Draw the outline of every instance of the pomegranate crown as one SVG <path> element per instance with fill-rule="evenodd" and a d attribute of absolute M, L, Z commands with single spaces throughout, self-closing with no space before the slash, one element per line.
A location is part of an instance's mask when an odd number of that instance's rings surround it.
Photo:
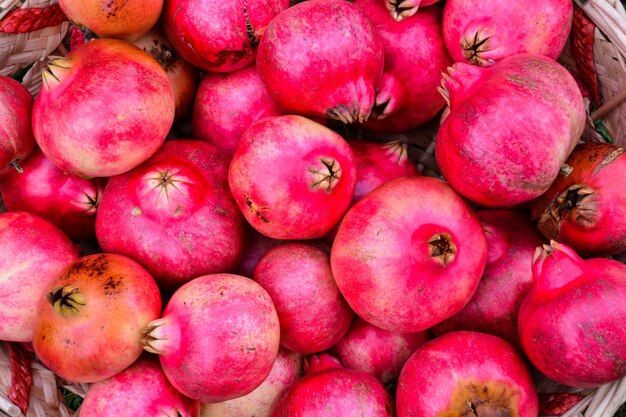
<path fill-rule="evenodd" d="M 534 281 L 534 285 L 545 290 L 559 289 L 583 274 L 585 269 L 585 261 L 573 250 L 567 246 L 558 242 L 551 240 L 549 245 L 544 245 L 536 249 L 533 260 L 532 268 Z"/>

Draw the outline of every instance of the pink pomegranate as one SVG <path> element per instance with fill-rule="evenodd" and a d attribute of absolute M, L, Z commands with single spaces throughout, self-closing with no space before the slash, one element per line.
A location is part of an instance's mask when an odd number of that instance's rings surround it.
<path fill-rule="evenodd" d="M 244 134 L 230 165 L 229 176 L 230 189 L 239 207 L 250 224 L 259 232 L 274 239 L 309 239 L 321 237 L 332 229 L 340 220 L 350 205 L 356 181 L 356 171 L 353 154 L 348 144 L 341 136 L 322 125 L 300 116 L 289 115 L 265 118 L 253 124 Z"/>
<path fill-rule="evenodd" d="M 252 278 L 256 267 L 261 258 L 271 249 L 284 243 L 284 241 L 273 239 L 259 233 L 251 227 L 247 227 L 246 234 L 244 240 L 244 251 L 240 261 L 234 272 L 239 275 Z"/>
<path fill-rule="evenodd" d="M 255 61 L 256 50 L 270 21 L 289 6 L 289 0 L 230 0 L 226 1 L 208 0 L 170 0 L 166 2 L 163 18 L 164 29 L 168 38 L 174 47 L 187 61 L 204 70 L 216 72 L 229 72 L 244 68 Z"/>
<path fill-rule="evenodd" d="M 332 118 L 346 123 L 361 122 L 367 120 L 374 104 L 375 87 L 382 73 L 384 62 L 383 45 L 369 18 L 360 8 L 344 0 L 309 0 L 291 7 L 271 21 L 259 45 L 257 64 L 261 77 L 271 95 L 279 106 L 291 113 Z"/>
<path fill-rule="evenodd" d="M 228 274 L 214 274 L 196 278 L 180 287 L 169 301 L 161 318 L 150 323 L 145 330 L 144 349 L 160 355 L 160 361 L 169 381 L 181 392 L 189 397 L 204 402 L 220 402 L 240 397 L 253 391 L 266 379 L 270 372 L 279 351 L 280 329 L 275 307 L 270 297 L 262 287 L 252 280 L 240 276 Z"/>
<path fill-rule="evenodd" d="M 80 416 L 85 417 L 134 417 L 138 416 L 149 417 L 199 417 L 200 403 L 184 396 L 175 389 L 168 381 L 156 357 L 146 354 L 128 368 L 111 378 L 91 385 L 80 408 Z"/>
<path fill-rule="evenodd" d="M 71 238 L 77 240 L 87 239 L 95 237 L 95 216 L 102 194 L 103 182 L 95 179 L 86 179 L 66 174 L 49 161 L 40 150 L 36 149 L 22 164 L 24 173 L 10 172 L 4 177 L 0 179 L 0 192 L 6 208 L 13 211 L 26 211 L 38 215 L 59 227 Z"/>
<path fill-rule="evenodd" d="M 347 331 L 353 318 L 353 312 L 343 298 L 334 281 L 330 266 L 330 257 L 328 252 L 309 243 L 288 243 L 269 250 L 256 267 L 253 279 L 267 291 L 275 304 L 281 327 L 281 345 L 296 352 L 309 353 L 321 352 L 335 345 Z"/>
<path fill-rule="evenodd" d="M 64 57 L 53 60 L 43 75 L 44 84 L 33 106 L 33 130 L 38 144 L 47 158 L 65 172 L 85 177 L 108 177 L 129 171 L 155 153 L 164 140 L 172 124 L 174 116 L 174 99 L 171 86 L 165 72 L 155 60 L 135 46 L 122 41 L 111 39 L 100 39 L 83 44 Z"/>
<path fill-rule="evenodd" d="M 505 416 L 536 417 L 538 413 L 538 397 L 531 376 L 522 359 L 510 345 L 496 336 L 475 332 L 451 332 L 428 342 L 417 350 L 406 363 L 401 372 L 398 383 L 396 402 L 397 417 L 455 416 L 469 415 L 480 416 Z"/>
<path fill-rule="evenodd" d="M 299 378 L 303 375 L 303 354 L 290 351 L 280 347 L 278 355 L 272 367 L 270 374 L 260 386 L 250 393 L 242 397 L 219 403 L 212 404 L 208 403 L 202 405 L 200 417 L 268 417 L 274 400 L 285 390 Z"/>
<path fill-rule="evenodd" d="M 542 373 L 558 382 L 575 387 L 594 387 L 626 376 L 626 330 L 623 325 L 626 320 L 626 264 L 606 258 L 581 259 L 571 248 L 553 241 L 549 245 L 538 248 L 533 265 L 534 284 L 522 304 L 519 314 L 520 337 L 523 349 L 531 361 Z"/>
<path fill-rule="evenodd" d="M 353 141 L 349 143 L 354 153 L 357 169 L 357 179 L 353 199 L 354 203 L 359 200 L 381 185 L 396 178 L 418 176 L 420 174 L 416 166 L 408 157 L 408 148 L 407 144 L 399 140 L 385 143 L 381 143 L 366 141 Z"/>
<path fill-rule="evenodd" d="M 22 171 L 19 162 L 29 156 L 35 146 L 31 123 L 31 115 L 33 104 L 33 98 L 25 87 L 11 78 L 4 76 L 0 76 L 0 124 L 3 128 L 0 132 L 0 178 L 12 170 Z"/>
<path fill-rule="evenodd" d="M 154 28 L 133 43 L 149 54 L 158 61 L 165 71 L 172 87 L 175 101 L 175 120 L 181 120 L 188 118 L 191 114 L 193 106 L 194 100 L 200 77 L 198 69 L 180 57 L 167 40 L 164 34 L 160 28 Z"/>
<path fill-rule="evenodd" d="M 490 66 L 512 55 L 523 53 L 537 53 L 556 60 L 564 47 L 572 25 L 573 15 L 573 3 L 569 0 L 545 0 L 541 1 L 525 0 L 512 2 L 505 0 L 490 0 L 478 2 L 470 0 L 448 0 L 444 6 L 443 25 L 443 33 L 447 47 L 455 62 L 466 62 L 481 66 Z"/>
<path fill-rule="evenodd" d="M 623 148 L 604 143 L 586 143 L 578 145 L 566 162 L 566 169 L 562 170 L 547 192 L 532 202 L 531 211 L 533 217 L 542 233 L 549 239 L 555 239 L 582 253 L 589 254 L 615 254 L 626 250 L 626 194 L 623 189 L 626 182 L 626 156 Z"/>
<path fill-rule="evenodd" d="M 434 327 L 435 334 L 441 334 L 457 330 L 467 330 L 492 334 L 502 338 L 521 352 L 517 325 L 519 308 L 526 294 L 532 285 L 533 279 L 531 267 L 535 248 L 543 243 L 542 238 L 526 214 L 519 212 L 499 210 L 483 210 L 475 212 L 481 222 L 487 238 L 487 264 L 478 288 L 469 303 L 457 314 Z"/>
<path fill-rule="evenodd" d="M 8 341 L 31 342 L 36 314 L 34 307 L 45 294 L 46 289 L 62 270 L 78 258 L 78 254 L 72 243 L 56 226 L 37 216 L 26 212 L 7 212 L 0 215 L 0 340 Z"/>
<path fill-rule="evenodd" d="M 347 417 L 391 417 L 393 413 L 393 408 L 390 396 L 381 383 L 372 376 L 364 372 L 353 369 L 344 369 L 337 359 L 328 354 L 312 355 L 305 364 L 306 375 L 298 380 L 277 399 L 272 410 L 271 417 L 319 417 L 331 415 Z"/>
<path fill-rule="evenodd" d="M 381 186 L 361 200 L 348 211 L 340 226 L 331 251 L 332 272 L 339 289 L 356 314 L 368 322 L 383 329 L 396 332 L 416 332 L 424 330 L 459 312 L 474 294 L 486 264 L 487 254 L 487 242 L 479 221 L 469 206 L 443 181 L 429 177 L 398 178 Z"/>
<path fill-rule="evenodd" d="M 228 160 L 209 144 L 196 140 L 175 140 L 166 142 L 156 154 L 143 164 L 129 172 L 110 179 L 104 192 L 102 201 L 96 217 L 96 234 L 103 251 L 126 255 L 141 263 L 153 276 L 162 288 L 173 289 L 197 276 L 231 270 L 236 266 L 243 252 L 245 221 L 229 192 L 227 181 Z"/>
<path fill-rule="evenodd" d="M 254 65 L 241 70 L 225 74 L 207 73 L 200 84 L 196 97 L 192 119 L 192 131 L 195 138 L 204 140 L 212 144 L 230 156 L 234 154 L 238 144 L 243 134 L 255 121 L 272 116 L 279 116 L 281 112 L 268 93 Z"/>
<path fill-rule="evenodd" d="M 477 204 L 489 207 L 510 207 L 530 200 L 543 194 L 558 175 L 560 169 L 582 134 L 586 118 L 580 89 L 568 71 L 551 59 L 540 55 L 520 54 L 505 59 L 492 68 L 482 68 L 462 63 L 455 64 L 444 77 L 442 93 L 449 101 L 450 114 L 444 120 L 437 134 L 435 152 L 442 174 L 456 191 Z"/>
<path fill-rule="evenodd" d="M 445 101 L 437 91 L 441 81 L 441 73 L 449 66 L 453 64 L 444 43 L 441 26 L 441 10 L 435 6 L 421 9 L 410 19 L 400 22 L 393 19 L 380 0 L 357 0 L 353 3 L 362 8 L 372 21 L 377 31 L 381 36 L 384 47 L 384 72 L 376 87 L 376 95 L 374 107 L 366 125 L 367 129 L 385 132 L 403 132 L 413 128 L 435 117 L 445 107 Z M 416 42 L 417 38 L 425 41 Z"/>
<path fill-rule="evenodd" d="M 416 349 L 427 341 L 428 337 L 427 332 L 407 333 L 391 332 L 376 327 L 357 317 L 356 316 L 349 330 L 342 339 L 332 350 L 343 365 L 348 368 L 358 369 L 373 375 L 384 384 L 388 384 L 397 378 L 404 364 Z"/>
<path fill-rule="evenodd" d="M 147 271 L 130 258 L 113 254 L 94 254 L 80 258 L 66 268 L 48 286 L 36 302 L 32 302 L 30 306 L 36 308 L 33 337 L 33 348 L 39 360 L 54 373 L 67 380 L 80 383 L 96 382 L 112 377 L 129 366 L 139 358 L 142 352 L 142 330 L 153 320 L 158 318 L 162 305 L 158 287 Z"/>
<path fill-rule="evenodd" d="M 385 0 L 386 7 L 393 18 L 397 21 L 401 21 L 407 18 L 416 14 L 419 8 L 437 3 L 440 0 Z"/>

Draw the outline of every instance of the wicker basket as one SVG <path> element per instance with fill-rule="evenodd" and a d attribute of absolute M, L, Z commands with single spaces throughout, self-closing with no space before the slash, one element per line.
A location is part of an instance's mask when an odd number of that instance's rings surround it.
<path fill-rule="evenodd" d="M 608 135 L 618 146 L 626 146 L 626 11 L 620 0 L 573 0 L 578 7 L 573 32 L 560 60 L 577 77 L 587 94 L 588 125 L 582 141 L 606 141 Z M 11 75 L 32 65 L 22 81 L 35 96 L 41 83 L 41 72 L 51 55 L 64 55 L 67 51 L 61 44 L 69 29 L 69 22 L 56 22 L 59 17 L 54 9 L 56 0 L 0 0 L 0 75 Z M 81 396 L 85 395 L 88 385 L 67 383 L 62 381 L 39 363 L 30 353 L 21 353 L 21 362 L 9 354 L 9 344 L 0 341 L 0 416 L 25 417 L 9 399 L 11 389 L 30 398 L 26 417 L 61 416 L 66 417 L 72 416 L 59 394 L 59 388 L 63 387 Z M 626 403 L 626 378 L 594 389 L 574 389 L 541 377 L 537 381 L 538 390 L 554 414 L 566 417 L 613 417 L 621 404 Z M 442 176 L 434 156 L 434 137 L 438 124 L 436 120 L 412 131 L 402 134 L 379 136 L 368 134 L 369 139 L 401 140 L 410 144 L 410 155 L 425 175 Z M 42 17 L 33 17 L 33 23 L 25 24 L 27 28 L 37 26 L 38 30 L 19 33 L 3 33 L 2 28 L 6 18 L 17 9 L 53 7 Z M 29 368 L 32 376 L 32 384 L 12 380 L 11 368 L 16 372 Z M 599 120 L 607 132 L 601 135 L 596 128 Z M 30 394 L 24 392 L 24 386 L 30 386 Z M 360 137 L 359 130 L 350 132 Z M 542 415 L 549 415 L 544 406 Z M 0 199 L 0 213 L 3 207 Z"/>

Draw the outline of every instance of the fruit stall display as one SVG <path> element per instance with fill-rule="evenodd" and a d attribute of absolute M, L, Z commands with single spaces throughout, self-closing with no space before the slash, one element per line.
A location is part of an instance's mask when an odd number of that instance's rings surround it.
<path fill-rule="evenodd" d="M 626 9 L 617 0 L 353 0 L 0 0 L 0 416 L 19 417 L 250 417 L 325 416 L 474 417 L 625 417 L 626 389 L 626 89 Z"/>

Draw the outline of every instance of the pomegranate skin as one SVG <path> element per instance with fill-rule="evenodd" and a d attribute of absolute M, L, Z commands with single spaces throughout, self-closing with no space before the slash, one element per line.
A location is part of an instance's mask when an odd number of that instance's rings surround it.
<path fill-rule="evenodd" d="M 99 39 L 84 44 L 70 52 L 66 57 L 52 61 L 47 71 L 43 72 L 44 84 L 34 103 L 32 119 L 35 138 L 39 146 L 48 159 L 65 172 L 84 177 L 108 177 L 126 172 L 135 167 L 155 153 L 164 140 L 173 122 L 175 109 L 173 93 L 165 72 L 158 63 L 142 50 L 123 41 L 111 39 Z"/>
<path fill-rule="evenodd" d="M 94 254 L 80 258 L 63 270 L 48 286 L 36 305 L 36 317 L 33 334 L 33 349 L 39 360 L 54 373 L 69 381 L 80 383 L 98 382 L 114 376 L 135 362 L 142 353 L 142 331 L 147 324 L 158 317 L 162 307 L 160 292 L 155 282 L 145 269 L 129 258 L 114 254 Z"/>
<path fill-rule="evenodd" d="M 266 117 L 278 116 L 282 113 L 268 93 L 254 65 L 241 70 L 225 74 L 207 73 L 202 80 L 197 92 L 192 119 L 192 133 L 195 138 L 209 142 L 229 156 L 233 155 L 243 134 L 253 123 Z"/>
<path fill-rule="evenodd" d="M 263 288 L 251 279 L 231 274 L 214 274 L 195 278 L 179 288 L 169 301 L 161 318 L 150 323 L 145 330 L 144 349 L 160 355 L 160 361 L 169 381 L 182 393 L 203 403 L 220 402 L 240 397 L 253 391 L 266 379 L 278 354 L 280 335 L 279 321 L 271 298 Z"/>
<path fill-rule="evenodd" d="M 77 26 L 84 27 L 103 38 L 119 38 L 131 41 L 137 39 L 150 30 L 157 22 L 163 9 L 164 0 L 83 0 L 79 1 L 69 0 L 59 0 L 59 4 L 65 15 Z"/>
<path fill-rule="evenodd" d="M 521 305 L 519 315 L 519 330 L 522 346 L 529 359 L 542 373 L 556 381 L 574 387 L 591 388 L 626 376 L 626 331 L 623 325 L 626 319 L 626 266 L 620 262 L 604 258 L 581 259 L 573 250 L 565 245 L 552 241 L 550 246 L 546 245 L 538 249 L 533 265 L 534 284 Z"/>
<path fill-rule="evenodd" d="M 504 0 L 489 0 L 478 3 L 470 0 L 450 0 L 444 5 L 443 24 L 443 33 L 447 47 L 455 62 L 465 62 L 481 66 L 490 66 L 512 55 L 523 53 L 536 53 L 555 59 L 561 54 L 571 29 L 573 17 L 573 3 L 568 0 L 551 0 L 539 1 L 527 0 L 512 2 Z"/>
<path fill-rule="evenodd" d="M 382 73 L 384 62 L 383 45 L 370 20 L 360 8 L 343 0 L 309 0 L 291 7 L 271 21 L 259 45 L 257 68 L 270 94 L 278 105 L 289 113 L 323 117 L 339 120 L 345 123 L 362 122 L 368 118 L 374 102 L 375 87 Z"/>
<path fill-rule="evenodd" d="M 281 345 L 293 351 L 305 353 L 316 353 L 327 349 L 339 342 L 349 328 L 354 314 L 343 298 L 334 281 L 330 266 L 329 252 L 307 243 L 288 243 L 269 250 L 256 267 L 253 278 L 268 292 L 274 303 L 278 314 L 281 330 Z"/>
<path fill-rule="evenodd" d="M 3 128 L 0 132 L 0 178 L 13 170 L 20 171 L 19 162 L 29 156 L 35 147 L 35 141 L 32 130 L 31 115 L 34 100 L 26 88 L 18 82 L 6 76 L 0 76 L 0 124 Z"/>
<path fill-rule="evenodd" d="M 385 5 L 387 9 L 393 18 L 394 19 L 399 22 L 411 16 L 415 15 L 420 7 L 430 6 L 428 5 L 436 4 L 440 0 L 385 0 Z"/>
<path fill-rule="evenodd" d="M 396 396 L 397 417 L 456 416 L 470 414 L 481 416 L 490 415 L 507 415 L 523 417 L 536 417 L 538 413 L 538 397 L 531 376 L 522 359 L 511 346 L 496 336 L 481 333 L 460 331 L 449 333 L 428 342 L 418 349 L 405 364 L 400 374 Z"/>
<path fill-rule="evenodd" d="M 623 148 L 604 143 L 585 143 L 577 146 L 565 163 L 572 171 L 561 171 L 548 191 L 531 203 L 531 215 L 538 225 L 540 231 L 549 239 L 554 239 L 570 247 L 579 253 L 587 255 L 599 255 L 616 254 L 626 250 L 626 194 L 623 187 L 626 182 L 626 159 Z"/>
<path fill-rule="evenodd" d="M 332 351 L 346 368 L 358 369 L 374 376 L 384 384 L 388 384 L 397 378 L 404 364 L 416 349 L 425 343 L 428 339 L 427 332 L 408 333 L 390 332 L 376 327 L 357 317 L 356 316 L 349 330 L 338 344 L 333 347 Z"/>
<path fill-rule="evenodd" d="M 166 36 L 177 51 L 188 61 L 194 65 L 205 70 L 215 72 L 229 72 L 244 68 L 255 61 L 257 47 L 270 21 L 277 15 L 289 7 L 289 0 L 272 0 L 268 1 L 252 0 L 231 0 L 227 1 L 205 0 L 168 0 L 165 5 L 163 21 Z"/>
<path fill-rule="evenodd" d="M 240 209 L 250 224 L 259 232 L 274 239 L 310 239 L 322 237 L 336 225 L 350 206 L 356 182 L 356 170 L 353 153 L 348 144 L 342 137 L 324 126 L 300 116 L 288 115 L 265 118 L 253 124 L 244 134 L 230 165 L 229 174 L 230 189 Z"/>
<path fill-rule="evenodd" d="M 348 417 L 391 417 L 393 413 L 393 407 L 389 394 L 378 380 L 367 373 L 353 369 L 344 369 L 335 358 L 327 354 L 320 354 L 308 358 L 309 363 L 305 363 L 305 376 L 299 379 L 277 399 L 272 410 L 271 417 L 317 417 L 328 416 L 332 409 L 332 415 Z"/>
<path fill-rule="evenodd" d="M 410 177 L 419 176 L 420 174 L 416 167 L 408 157 L 408 146 L 400 141 L 393 141 L 382 144 L 374 142 L 364 141 L 351 141 L 350 146 L 354 153 L 357 170 L 357 179 L 353 199 L 354 204 L 381 185 L 394 179 L 402 177 Z"/>
<path fill-rule="evenodd" d="M 234 269 L 243 253 L 245 220 L 230 195 L 227 182 L 228 160 L 213 147 L 201 140 L 182 140 L 166 141 L 156 154 L 143 164 L 127 173 L 111 178 L 105 188 L 101 204 L 96 217 L 96 234 L 103 251 L 126 255 L 143 265 L 153 276 L 162 288 L 174 289 L 195 277 Z"/>
<path fill-rule="evenodd" d="M 487 242 L 479 221 L 469 206 L 443 181 L 429 177 L 398 178 L 379 187 L 351 208 L 341 223 L 331 250 L 331 267 L 337 285 L 348 303 L 359 317 L 382 329 L 398 332 L 416 332 L 424 330 L 459 312 L 470 299 L 478 286 L 487 258 Z"/>
<path fill-rule="evenodd" d="M 80 408 L 80 415 L 84 417 L 134 417 L 138 416 L 157 417 L 175 416 L 180 417 L 199 417 L 200 403 L 184 396 L 180 393 L 170 384 L 161 368 L 157 358 L 146 354 L 128 368 L 111 378 L 91 385 Z"/>
<path fill-rule="evenodd" d="M 479 285 L 471 300 L 459 313 L 432 328 L 436 335 L 458 330 L 475 331 L 499 336 L 521 352 L 517 325 L 519 308 L 533 281 L 531 265 L 536 247 L 545 241 L 525 213 L 501 210 L 482 210 L 476 212 L 487 237 L 487 264 Z"/>
<path fill-rule="evenodd" d="M 393 19 L 380 0 L 358 0 L 353 3 L 362 8 L 371 20 L 376 30 L 381 36 L 384 48 L 384 72 L 376 87 L 376 96 L 373 111 L 365 126 L 370 130 L 384 132 L 405 132 L 435 117 L 444 107 L 446 102 L 436 89 L 440 86 L 442 72 L 453 63 L 444 43 L 441 26 L 442 11 L 436 7 L 428 7 L 420 10 L 410 19 L 398 22 Z M 414 42 L 421 38 L 423 42 Z"/>
<path fill-rule="evenodd" d="M 0 214 L 0 340 L 22 342 L 31 342 L 33 334 L 33 327 L 36 317 L 36 312 L 33 306 L 43 297 L 48 286 L 62 270 L 78 258 L 78 253 L 70 240 L 54 225 L 36 215 L 30 213 L 14 211 Z"/>
<path fill-rule="evenodd" d="M 250 393 L 242 397 L 219 403 L 212 404 L 208 403 L 202 405 L 200 417 L 268 417 L 274 400 L 303 374 L 303 364 L 304 354 L 293 352 L 281 347 L 275 362 L 269 375 L 260 386 Z"/>
<path fill-rule="evenodd" d="M 86 179 L 64 173 L 47 159 L 40 150 L 36 149 L 22 164 L 24 173 L 10 172 L 4 177 L 0 179 L 0 193 L 5 206 L 9 211 L 26 211 L 37 215 L 54 224 L 62 230 L 72 239 L 77 240 L 95 238 L 95 216 L 103 190 L 102 181 L 93 179 Z"/>
<path fill-rule="evenodd" d="M 492 68 L 483 68 L 457 62 L 444 77 L 442 93 L 449 101 L 450 112 L 441 125 L 436 138 L 435 156 L 444 176 L 454 189 L 469 200 L 486 207 L 510 207 L 532 200 L 545 192 L 557 176 L 561 167 L 579 140 L 585 125 L 585 113 L 581 93 L 575 81 L 566 69 L 547 57 L 533 54 L 520 54 L 505 59 Z"/>

